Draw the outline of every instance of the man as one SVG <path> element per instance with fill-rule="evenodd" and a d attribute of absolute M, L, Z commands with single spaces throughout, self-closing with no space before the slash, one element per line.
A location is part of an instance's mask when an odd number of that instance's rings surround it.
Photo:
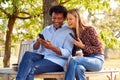
<path fill-rule="evenodd" d="M 48 72 L 60 72 L 64 71 L 65 66 L 68 58 L 72 52 L 73 44 L 71 36 L 70 37 L 69 33 L 73 33 L 73 31 L 67 27 L 65 23 L 64 22 L 65 19 L 67 14 L 67 11 L 65 7 L 58 5 L 59 6 L 54 6 L 50 9 L 49 14 L 51 15 L 53 24 L 48 26 L 43 29 L 42 33 L 45 39 L 44 41 L 42 38 L 37 39 L 35 43 L 32 46 L 33 52 L 29 52 L 27 51 L 23 57 L 19 66 L 18 74 L 17 75 L 16 80 L 34 80 L 34 75 L 36 74 Z"/>

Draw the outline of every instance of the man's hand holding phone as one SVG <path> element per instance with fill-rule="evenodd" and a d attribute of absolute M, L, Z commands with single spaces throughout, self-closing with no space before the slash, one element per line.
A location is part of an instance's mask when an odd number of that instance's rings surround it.
<path fill-rule="evenodd" d="M 44 34 L 38 34 L 39 37 L 36 42 L 34 46 L 34 49 L 38 49 L 40 45 L 45 39 L 43 35 Z"/>
<path fill-rule="evenodd" d="M 55 47 L 51 42 L 52 41 L 47 40 L 46 41 L 43 35 L 44 34 L 39 34 L 38 36 L 39 36 L 38 40 L 39 44 L 43 45 L 44 47 L 53 51 L 57 53 L 61 54 L 61 53 L 60 49 Z"/>
<path fill-rule="evenodd" d="M 44 34 L 39 34 L 40 44 L 41 44 L 48 49 L 50 49 L 52 45 L 51 42 L 52 41 L 47 40 L 46 41 L 43 35 Z"/>

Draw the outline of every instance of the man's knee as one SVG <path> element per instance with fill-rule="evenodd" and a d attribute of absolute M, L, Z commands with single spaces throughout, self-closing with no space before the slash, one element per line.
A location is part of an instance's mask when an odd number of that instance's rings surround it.
<path fill-rule="evenodd" d="M 27 51 L 24 53 L 24 54 L 23 58 L 30 59 L 28 58 L 32 58 L 32 56 L 33 56 L 31 52 Z"/>

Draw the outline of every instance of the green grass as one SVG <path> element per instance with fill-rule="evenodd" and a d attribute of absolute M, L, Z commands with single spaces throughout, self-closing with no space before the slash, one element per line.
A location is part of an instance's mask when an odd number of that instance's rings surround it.
<path fill-rule="evenodd" d="M 111 59 L 105 60 L 105 62 L 103 68 L 110 69 L 118 69 L 120 71 L 120 58 L 118 59 Z M 98 76 L 96 77 L 91 77 L 90 80 L 110 80 L 105 76 Z M 120 80 L 120 74 L 118 75 L 117 75 L 116 79 L 117 78 L 116 80 Z M 119 72 L 119 73 L 120 73 L 120 72 Z"/>

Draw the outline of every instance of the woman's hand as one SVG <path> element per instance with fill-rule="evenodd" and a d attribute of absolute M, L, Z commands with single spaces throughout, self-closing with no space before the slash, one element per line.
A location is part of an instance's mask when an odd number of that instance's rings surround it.
<path fill-rule="evenodd" d="M 78 37 L 78 41 L 74 39 L 73 40 L 74 44 L 78 47 L 82 49 L 84 49 L 85 46 L 79 38 Z"/>

